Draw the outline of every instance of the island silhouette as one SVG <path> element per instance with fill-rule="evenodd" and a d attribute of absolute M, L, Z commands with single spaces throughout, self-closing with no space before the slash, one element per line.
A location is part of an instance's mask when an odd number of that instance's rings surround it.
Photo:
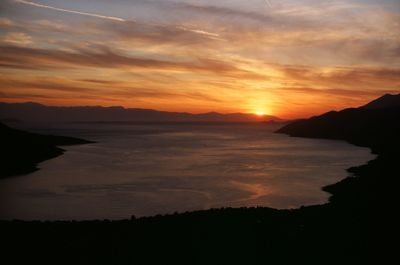
<path fill-rule="evenodd" d="M 327 113 L 307 119 L 295 121 L 276 131 L 296 137 L 323 138 L 348 141 L 353 144 L 370 148 L 378 157 L 364 165 L 349 168 L 349 178 L 322 188 L 332 194 L 329 203 L 286 210 L 263 207 L 251 208 L 226 208 L 138 218 L 116 221 L 105 220 L 83 221 L 0 221 L 4 246 L 2 260 L 10 260 L 9 264 L 278 264 L 392 264 L 397 256 L 395 240 L 398 225 L 395 221 L 398 207 L 397 191 L 399 186 L 400 140 L 400 95 L 386 95 L 362 107 Z M 8 132 L 22 138 L 41 139 L 33 135 L 1 126 L 1 137 L 5 143 Z M 52 147 L 64 143 L 87 143 L 77 139 L 51 138 Z"/>

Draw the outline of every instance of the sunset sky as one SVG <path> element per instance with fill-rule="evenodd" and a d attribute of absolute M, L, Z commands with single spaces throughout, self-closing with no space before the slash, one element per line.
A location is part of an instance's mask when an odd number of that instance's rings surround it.
<path fill-rule="evenodd" d="M 366 0 L 199 0 L 31 0 L 0 0 L 0 102 L 19 102 L 32 101 L 50 105 L 92 105 L 136 107 L 170 111 L 209 112 L 260 112 L 286 118 L 305 117 L 333 109 L 361 105 L 383 94 L 400 92 L 400 0 Z"/>

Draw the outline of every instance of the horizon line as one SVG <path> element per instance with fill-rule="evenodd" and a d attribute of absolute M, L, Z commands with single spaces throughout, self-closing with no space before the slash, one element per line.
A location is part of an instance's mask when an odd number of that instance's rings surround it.
<path fill-rule="evenodd" d="M 259 115 L 255 113 L 249 112 L 220 112 L 216 111 L 198 112 L 199 113 L 184 111 L 171 111 L 156 109 L 149 108 L 127 107 L 120 105 L 112 105 L 108 106 L 98 105 L 51 105 L 30 101 L 14 102 L 10 102 L 0 101 L 0 104 L 25 104 L 38 105 L 46 107 L 69 108 L 120 108 L 126 110 L 143 110 L 160 112 L 175 113 L 183 114 L 198 115 L 210 114 L 229 115 L 237 114 L 246 115 L 250 115 L 262 117 L 271 117 L 283 120 L 289 120 L 287 119 L 283 119 L 277 116 L 268 114 Z"/>

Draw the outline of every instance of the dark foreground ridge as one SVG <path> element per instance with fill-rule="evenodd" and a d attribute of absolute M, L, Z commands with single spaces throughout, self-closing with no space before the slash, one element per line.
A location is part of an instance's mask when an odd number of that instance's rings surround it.
<path fill-rule="evenodd" d="M 1 123 L 0 124 L 0 155 L 1 159 L 0 170 L 0 178 L 26 174 L 37 170 L 37 164 L 48 159 L 56 157 L 64 153 L 64 150 L 57 146 L 82 144 L 93 143 L 89 141 L 70 137 L 47 135 L 42 135 L 23 131 L 11 128 Z"/>
<path fill-rule="evenodd" d="M 295 136 L 326 138 L 346 140 L 359 145 L 371 147 L 379 157 L 365 165 L 349 169 L 350 177 L 336 184 L 323 188 L 333 194 L 328 204 L 305 207 L 291 210 L 280 210 L 268 208 L 226 208 L 136 219 L 117 221 L 47 222 L 26 222 L 22 221 L 0 222 L 3 244 L 3 259 L 9 258 L 13 262 L 8 264 L 208 264 L 313 264 L 317 265 L 344 264 L 394 264 L 397 257 L 397 238 L 398 225 L 394 220 L 398 207 L 397 191 L 399 186 L 399 131 L 398 122 L 400 117 L 398 107 L 392 107 L 365 112 L 363 108 L 325 114 L 311 119 L 297 122 L 284 127 L 279 131 Z"/>
<path fill-rule="evenodd" d="M 279 133 L 284 133 L 292 136 L 312 138 L 320 138 L 344 140 L 356 145 L 367 147 L 371 148 L 374 153 L 399 152 L 400 132 L 400 94 L 398 95 L 385 95 L 359 108 L 350 108 L 338 112 L 333 111 L 305 120 L 296 121 L 285 126 L 277 131 Z"/>

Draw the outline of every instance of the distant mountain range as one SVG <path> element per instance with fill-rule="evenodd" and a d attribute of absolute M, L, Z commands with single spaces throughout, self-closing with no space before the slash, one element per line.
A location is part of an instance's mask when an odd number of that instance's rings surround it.
<path fill-rule="evenodd" d="M 296 121 L 285 126 L 276 132 L 283 133 L 298 137 L 321 138 L 336 139 L 345 140 L 354 144 L 371 147 L 375 152 L 379 152 L 383 150 L 400 150 L 400 94 L 396 95 L 387 94 L 365 105 L 358 108 L 349 108 L 338 112 L 333 111 L 308 119 Z"/>
<path fill-rule="evenodd" d="M 223 114 L 214 112 L 199 114 L 194 114 L 183 112 L 168 112 L 149 109 L 127 108 L 118 106 L 114 107 L 89 106 L 75 107 L 65 107 L 47 106 L 36 103 L 29 102 L 27 103 L 0 103 L 0 119 L 4 121 L 9 120 L 32 121 L 47 121 L 70 122 L 260 122 L 273 121 L 277 122 L 282 120 L 277 117 L 267 115 L 259 116 L 254 114 L 238 113 Z"/>

